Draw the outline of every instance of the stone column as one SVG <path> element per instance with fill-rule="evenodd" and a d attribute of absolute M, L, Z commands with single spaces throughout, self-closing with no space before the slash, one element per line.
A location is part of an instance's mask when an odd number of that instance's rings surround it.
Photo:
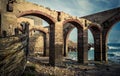
<path fill-rule="evenodd" d="M 55 66 L 55 24 L 50 24 L 50 29 L 49 42 L 49 64 L 53 66 Z"/>
<path fill-rule="evenodd" d="M 95 33 L 95 34 L 94 38 L 95 36 L 94 40 L 95 38 L 94 43 L 94 60 L 97 61 L 102 61 L 102 37 L 101 33 Z"/>
<path fill-rule="evenodd" d="M 0 16 L 0 37 L 2 37 L 1 30 L 1 13 Z"/>
<path fill-rule="evenodd" d="M 49 56 L 49 34 L 47 32 L 44 37 L 44 55 L 42 56 Z"/>
<path fill-rule="evenodd" d="M 64 51 L 63 55 L 66 57 L 68 54 L 68 43 L 66 37 L 64 37 Z"/>
<path fill-rule="evenodd" d="M 106 35 L 103 30 L 102 37 L 102 60 L 106 62 L 108 61 L 107 54 L 107 44 L 106 39 Z"/>
<path fill-rule="evenodd" d="M 57 65 L 61 65 L 62 61 L 62 57 L 63 57 L 62 53 L 63 47 L 63 27 L 61 23 L 60 22 L 56 22 L 54 27 L 54 25 L 51 25 L 50 28 L 50 46 L 49 57 L 49 61 L 50 65 L 54 66 Z"/>
<path fill-rule="evenodd" d="M 49 34 L 50 36 L 49 32 L 47 35 L 46 33 L 46 41 L 47 39 L 46 44 L 46 56 L 49 56 L 49 46 L 50 48 L 49 41 L 50 43 Z"/>
<path fill-rule="evenodd" d="M 77 47 L 78 55 L 78 63 L 84 63 L 82 64 L 88 63 L 88 30 L 86 29 L 78 29 L 78 43 Z"/>

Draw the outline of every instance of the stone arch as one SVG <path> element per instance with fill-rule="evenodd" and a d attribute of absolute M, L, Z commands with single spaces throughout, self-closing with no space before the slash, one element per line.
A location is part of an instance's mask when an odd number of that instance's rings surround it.
<path fill-rule="evenodd" d="M 102 61 L 102 48 L 101 37 L 101 33 L 102 29 L 101 26 L 93 24 L 91 25 L 89 25 L 88 28 L 88 30 L 89 28 L 92 34 L 94 39 L 94 60 L 97 61 Z"/>
<path fill-rule="evenodd" d="M 106 35 L 106 42 L 108 42 L 108 36 L 111 30 L 115 25 L 116 23 L 120 21 L 120 18 L 118 21 L 117 19 L 114 23 L 113 22 L 107 30 Z"/>
<path fill-rule="evenodd" d="M 88 27 L 88 29 L 90 29 L 92 33 L 97 32 L 103 31 L 102 30 L 102 29 L 100 25 L 90 24 Z"/>
<path fill-rule="evenodd" d="M 107 20 L 101 25 L 103 25 L 102 28 L 103 26 L 102 37 L 102 49 L 103 53 L 102 54 L 103 58 L 104 59 L 102 60 L 107 62 L 108 60 L 107 55 L 107 51 L 108 47 L 107 49 L 108 37 L 109 33 L 113 26 L 116 26 L 113 24 L 115 24 L 120 21 L 120 16 L 119 11 L 117 14 Z"/>
<path fill-rule="evenodd" d="M 38 31 L 42 33 L 43 33 L 44 37 L 43 35 L 43 45 L 44 43 L 43 48 L 44 46 L 43 51 L 43 56 L 46 56 L 46 37 L 47 31 L 44 30 L 39 28 L 32 28 L 28 31 L 30 32 L 34 31 Z"/>
<path fill-rule="evenodd" d="M 53 65 L 55 64 L 51 62 L 54 62 L 53 56 L 51 51 L 54 51 L 55 49 L 55 44 L 54 46 L 55 42 L 55 24 L 56 20 L 52 17 L 46 13 L 44 13 L 41 11 L 34 10 L 30 10 L 28 11 L 24 11 L 16 15 L 17 18 L 24 16 L 31 15 L 39 17 L 42 19 L 43 19 L 49 23 L 50 27 L 50 31 L 49 35 L 50 33 L 49 38 L 49 46 L 50 44 L 49 49 L 50 52 L 49 53 L 49 62 L 52 66 Z"/>
<path fill-rule="evenodd" d="M 66 23 L 70 23 L 77 28 L 78 32 L 77 31 L 78 35 L 78 36 L 77 40 L 78 38 L 77 45 L 78 58 L 77 56 L 78 59 L 78 62 L 81 63 L 86 63 L 87 59 L 87 57 L 85 57 L 84 53 L 85 55 L 85 51 L 83 51 L 87 49 L 83 49 L 84 47 L 82 46 L 84 46 L 83 42 L 84 40 L 83 39 L 84 35 L 83 37 L 84 33 L 87 33 L 83 30 L 83 26 L 78 19 L 68 19 L 66 20 L 63 22 L 63 26 L 65 26 Z M 64 36 L 64 51 L 67 51 L 65 50 L 66 48 L 66 43 L 67 39 L 66 41 L 67 35 L 66 38 Z M 71 32 L 69 31 L 67 34 L 68 34 Z M 83 58 L 83 56 L 84 56 L 84 57 Z"/>
<path fill-rule="evenodd" d="M 81 22 L 77 19 L 68 19 L 64 21 L 63 24 L 64 26 L 66 23 L 70 23 L 73 24 L 76 28 L 81 29 L 83 28 L 82 23 L 79 23 Z"/>
<path fill-rule="evenodd" d="M 78 29 L 82 29 L 82 25 L 79 20 L 75 19 L 68 19 L 63 22 L 63 26 L 65 26 L 66 23 L 70 23 L 71 24 Z M 66 48 L 67 44 L 68 43 L 66 43 L 68 39 L 70 33 L 73 29 L 72 27 L 70 30 L 68 29 L 67 33 L 64 33 L 67 35 L 63 36 L 64 38 L 64 56 L 68 55 L 67 54 L 67 46 Z M 69 26 L 67 27 L 69 28 Z"/>
<path fill-rule="evenodd" d="M 56 21 L 54 18 L 46 13 L 41 12 L 43 11 L 34 10 L 30 10 L 28 11 L 24 11 L 16 15 L 17 19 L 18 18 L 22 16 L 31 15 L 39 17 L 43 19 L 49 23 L 50 24 L 54 24 Z"/>

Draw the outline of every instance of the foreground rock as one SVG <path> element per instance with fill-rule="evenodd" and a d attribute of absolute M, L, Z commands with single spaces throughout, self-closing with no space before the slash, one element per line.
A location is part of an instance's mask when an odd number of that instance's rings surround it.
<path fill-rule="evenodd" d="M 63 64 L 60 66 L 55 67 L 49 66 L 47 59 L 49 58 L 38 57 L 40 58 L 30 58 L 27 64 L 27 67 L 25 71 L 23 76 L 26 76 L 28 74 L 32 74 L 34 76 L 120 76 L 119 69 L 120 71 L 120 67 L 119 64 L 113 64 L 107 65 L 109 64 L 105 65 L 107 64 L 98 64 L 94 65 L 94 64 L 85 65 L 81 65 L 73 61 L 71 63 L 71 60 L 65 60 Z M 32 69 L 29 68 L 33 67 L 32 68 Z"/>

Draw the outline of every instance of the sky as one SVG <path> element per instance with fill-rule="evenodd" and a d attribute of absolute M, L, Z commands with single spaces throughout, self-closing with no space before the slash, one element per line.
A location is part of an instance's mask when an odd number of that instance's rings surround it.
<path fill-rule="evenodd" d="M 87 15 L 88 15 L 99 12 L 115 8 L 120 7 L 120 0 L 27 0 L 27 1 L 41 5 L 45 6 L 43 7 L 48 7 L 53 10 L 59 11 L 63 11 L 73 16 L 76 16 L 81 17 Z M 120 26 L 120 22 L 116 24 L 115 25 L 112 29 L 109 34 L 109 38 L 108 42 L 110 43 L 114 43 L 115 42 L 120 43 L 120 34 L 119 36 L 120 30 L 119 31 Z M 73 29 L 73 30 L 70 35 L 70 39 L 76 42 L 77 40 L 77 29 Z M 93 42 L 93 38 L 91 33 L 89 30 L 88 35 L 89 33 L 89 40 L 87 40 L 91 43 Z"/>

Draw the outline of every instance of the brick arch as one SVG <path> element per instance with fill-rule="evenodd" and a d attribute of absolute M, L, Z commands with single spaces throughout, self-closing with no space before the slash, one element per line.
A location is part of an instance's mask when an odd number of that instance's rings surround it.
<path fill-rule="evenodd" d="M 74 27 L 69 30 L 68 30 L 66 34 L 68 35 L 65 35 L 64 40 L 64 56 L 68 55 L 67 54 L 67 49 L 66 51 L 67 47 L 67 41 L 70 34 L 70 33 L 74 28 L 75 27 L 78 28 L 76 29 L 81 31 L 83 28 L 83 27 L 79 20 L 75 19 L 68 19 L 63 22 L 63 25 L 64 27 L 66 23 L 71 23 Z M 69 26 L 68 25 L 68 27 L 69 27 Z M 78 49 L 77 48 L 77 50 L 78 50 Z"/>
<path fill-rule="evenodd" d="M 94 24 L 90 25 L 89 24 L 88 28 L 91 32 L 94 40 L 94 61 L 101 61 L 102 59 L 102 53 L 101 55 L 102 51 L 101 45 L 102 47 L 101 40 L 101 34 L 102 30 L 101 26 L 95 25 L 96 24 L 92 25 Z"/>
<path fill-rule="evenodd" d="M 68 19 L 63 22 L 63 26 L 65 26 L 66 23 L 70 23 L 75 27 L 80 30 L 80 29 L 84 29 L 83 28 L 82 22 L 81 24 L 80 21 L 77 19 Z M 66 41 L 68 39 L 69 35 L 74 28 L 73 28 L 67 33 L 66 37 Z M 68 25 L 68 27 L 69 27 L 69 26 Z"/>
<path fill-rule="evenodd" d="M 49 42 L 49 52 L 50 50 L 49 55 L 50 53 L 49 58 L 49 62 L 52 66 L 54 64 L 53 61 L 54 63 L 53 55 L 52 57 L 52 52 L 50 51 L 55 51 L 55 44 L 54 46 L 55 42 L 55 23 L 57 20 L 53 17 L 47 14 L 47 12 L 45 13 L 41 11 L 43 10 L 39 11 L 41 10 L 37 11 L 39 10 L 29 10 L 27 11 L 23 11 L 16 15 L 17 18 L 24 16 L 31 15 L 39 17 L 43 19 L 48 22 L 49 25 L 50 23 L 50 29 Z"/>
<path fill-rule="evenodd" d="M 34 10 L 30 10 L 28 11 L 24 11 L 16 15 L 17 18 L 28 15 L 31 15 L 39 17 L 43 19 L 49 23 L 49 24 L 53 24 L 57 21 L 55 19 L 46 13 L 41 12 L 43 11 Z"/>
<path fill-rule="evenodd" d="M 43 41 L 44 45 L 43 46 L 43 56 L 46 56 L 46 35 L 48 32 L 42 29 L 38 28 L 31 28 L 29 31 L 29 32 L 34 31 L 38 31 L 42 33 L 43 35 L 43 39 L 44 37 Z"/>
<path fill-rule="evenodd" d="M 102 27 L 94 24 L 90 25 L 89 24 L 88 28 L 91 32 L 93 36 L 94 40 L 95 43 L 96 35 L 96 34 L 100 34 L 102 31 Z"/>
<path fill-rule="evenodd" d="M 76 28 L 80 30 L 84 28 L 83 27 L 79 20 L 77 19 L 68 19 L 63 22 L 63 26 L 65 26 L 66 23 L 71 23 L 74 27 L 74 28 L 73 28 L 68 32 L 66 36 L 66 41 L 68 39 L 69 35 L 73 29 L 76 27 Z M 68 27 L 69 27 L 69 26 L 68 25 Z"/>
<path fill-rule="evenodd" d="M 93 34 L 93 32 L 98 32 L 102 31 L 102 30 L 101 26 L 95 25 L 96 24 L 92 24 L 88 26 L 88 30 L 89 28 Z"/>
<path fill-rule="evenodd" d="M 120 17 L 119 13 L 114 16 L 105 21 L 102 25 L 103 25 L 102 38 L 102 49 L 103 53 L 102 54 L 102 58 L 104 61 L 108 61 L 107 54 L 107 49 L 108 37 L 109 33 L 113 26 L 115 26 L 116 23 L 120 21 Z"/>
<path fill-rule="evenodd" d="M 108 41 L 108 36 L 111 30 L 115 25 L 117 22 L 120 22 L 120 15 L 119 17 L 115 18 L 117 17 L 113 18 L 115 19 L 109 22 L 109 27 L 105 30 L 107 31 L 102 31 L 105 32 L 105 38 L 106 42 L 105 40 L 106 44 Z M 108 19 L 108 21 L 109 21 L 109 20 Z"/>
<path fill-rule="evenodd" d="M 68 19 L 64 21 L 63 24 L 64 26 L 66 23 L 70 23 L 73 24 L 76 28 L 81 29 L 83 28 L 82 22 L 81 24 L 80 21 L 77 19 Z"/>

